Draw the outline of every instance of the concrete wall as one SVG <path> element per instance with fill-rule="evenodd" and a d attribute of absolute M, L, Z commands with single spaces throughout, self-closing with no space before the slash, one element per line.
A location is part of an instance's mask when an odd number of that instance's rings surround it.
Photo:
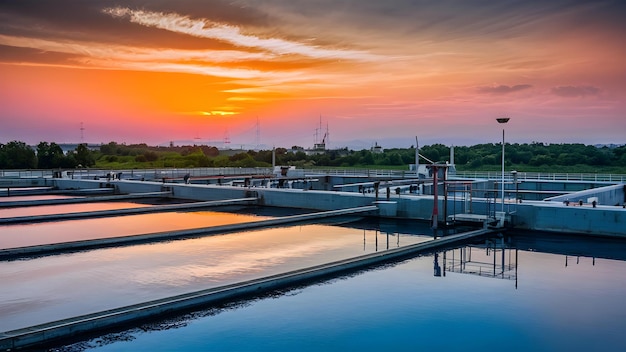
<path fill-rule="evenodd" d="M 169 187 L 174 184 L 165 184 L 158 182 L 151 182 L 124 180 L 107 181 L 105 180 L 69 179 L 58 178 L 53 180 L 55 186 L 61 189 L 83 189 L 98 188 L 113 187 L 119 193 L 138 193 L 157 192 L 162 191 L 164 187 Z"/>
<path fill-rule="evenodd" d="M 626 210 L 620 207 L 598 206 L 596 209 L 589 205 L 580 206 L 576 205 L 566 206 L 562 204 L 553 204 L 550 202 L 541 202 L 538 204 L 519 204 L 516 212 L 512 217 L 513 226 L 517 229 L 524 229 L 542 231 L 547 231 L 565 233 L 575 233 L 612 236 L 626 237 Z"/>
<path fill-rule="evenodd" d="M 51 179 L 47 178 L 0 178 L 0 188 L 19 187 L 32 187 L 51 186 L 52 184 Z"/>
<path fill-rule="evenodd" d="M 597 197 L 598 199 L 597 204 L 606 205 L 621 205 L 626 203 L 626 193 L 625 191 L 626 185 L 622 184 L 618 185 L 614 185 L 591 189 L 581 191 L 564 195 L 552 197 L 545 199 L 547 201 L 561 202 L 568 201 L 574 203 L 582 200 L 585 204 L 589 198 Z"/>
<path fill-rule="evenodd" d="M 575 181 L 552 181 L 548 180 L 536 181 L 531 181 L 525 180 L 520 182 L 518 186 L 520 190 L 543 191 L 551 191 L 574 192 L 593 188 L 602 187 L 608 185 L 612 185 L 615 183 L 599 182 Z"/>
<path fill-rule="evenodd" d="M 554 181 L 548 180 L 534 181 L 522 180 L 517 186 L 519 191 L 518 196 L 524 200 L 546 200 L 549 198 L 562 196 L 568 199 L 568 195 L 572 193 L 608 186 L 614 186 L 615 182 L 574 181 Z M 515 191 L 515 184 L 506 184 L 505 189 L 508 194 L 513 198 L 515 197 L 513 193 L 508 193 Z"/>
<path fill-rule="evenodd" d="M 121 192 L 126 193 L 159 192 L 165 187 L 171 189 L 174 197 L 204 201 L 251 197 L 260 197 L 259 205 L 299 208 L 323 211 L 371 205 L 378 201 L 386 202 L 381 216 L 386 217 L 430 221 L 433 208 L 433 196 L 428 196 L 401 194 L 380 195 L 377 199 L 374 194 L 366 194 L 350 192 L 265 188 L 255 188 L 209 185 L 190 185 L 169 183 L 132 181 L 123 180 L 109 182 Z M 515 228 L 566 233 L 582 233 L 604 235 L 626 236 L 626 210 L 621 207 L 609 206 L 600 206 L 594 209 L 591 205 L 566 207 L 562 202 L 524 201 L 520 203 L 505 203 L 505 212 L 512 213 L 511 222 Z M 444 221 L 446 215 L 457 213 L 470 213 L 469 204 L 459 199 L 455 200 L 449 199 L 447 205 L 447 214 L 445 213 L 444 196 L 439 196 L 439 221 Z M 624 199 L 624 185 L 613 186 L 584 191 L 585 201 L 587 197 L 598 196 L 602 205 L 606 200 L 600 197 L 605 193 L 612 203 L 617 198 Z M 493 215 L 495 211 L 501 211 L 501 203 L 481 198 L 473 198 L 471 204 L 471 213 L 482 215 Z M 59 188 L 96 188 L 107 183 L 91 180 L 64 180 L 57 180 Z"/>

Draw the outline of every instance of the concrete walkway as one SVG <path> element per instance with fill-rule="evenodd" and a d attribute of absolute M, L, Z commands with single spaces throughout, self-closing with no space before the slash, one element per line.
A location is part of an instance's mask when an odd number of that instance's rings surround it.
<path fill-rule="evenodd" d="M 154 206 L 135 208 L 107 210 L 53 214 L 25 216 L 6 218 L 0 218 L 0 225 L 38 222 L 55 221 L 96 217 L 108 217 L 149 213 L 166 212 L 181 210 L 229 205 L 245 203 L 253 203 L 257 202 L 258 198 L 242 198 L 240 199 L 231 199 L 214 201 L 196 202 L 177 204 Z"/>
<path fill-rule="evenodd" d="M 280 274 L 234 284 L 209 289 L 100 312 L 34 326 L 22 329 L 0 333 L 0 349 L 5 350 L 31 347 L 82 334 L 91 333 L 134 322 L 203 306 L 255 296 L 274 290 L 338 275 L 344 273 L 361 269 L 371 266 L 403 259 L 425 252 L 441 249 L 454 244 L 496 233 L 499 231 L 484 229 L 444 237 L 421 243 L 338 261 Z"/>
<path fill-rule="evenodd" d="M 107 247 L 118 246 L 134 243 L 141 243 L 187 237 L 198 237 L 272 226 L 344 215 L 378 211 L 378 207 L 374 205 L 361 207 L 335 210 L 305 214 L 281 217 L 272 219 L 242 223 L 192 229 L 116 237 L 58 243 L 52 244 L 0 249 L 0 260 L 4 260 L 32 256 L 54 254 L 64 252 Z"/>

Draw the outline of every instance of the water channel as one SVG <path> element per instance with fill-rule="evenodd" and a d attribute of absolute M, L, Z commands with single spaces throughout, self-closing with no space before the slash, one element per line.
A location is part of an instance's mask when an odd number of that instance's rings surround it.
<path fill-rule="evenodd" d="M 0 331 L 7 331 L 70 317 L 266 276 L 428 240 L 430 236 L 399 233 L 381 234 L 377 227 L 357 228 L 339 225 L 353 221 L 354 217 L 342 217 L 327 221 L 177 240 L 107 248 L 18 260 L 0 262 L 0 321 Z M 234 213 L 217 211 L 175 212 L 5 226 L 0 226 L 0 249 L 104 237 L 115 237 L 166 230 L 212 226 L 270 218 L 263 209 L 250 209 Z"/>
<path fill-rule="evenodd" d="M 626 241 L 583 237 L 518 234 L 485 240 L 442 251 L 259 297 L 159 320 L 74 343 L 62 343 L 53 350 L 74 351 L 117 351 L 140 350 L 165 351 L 266 351 L 425 350 L 470 351 L 500 348 L 513 351 L 616 350 L 626 345 L 626 308 L 622 303 L 626 293 Z M 433 232 L 423 223 L 344 217 L 325 221 L 203 237 L 107 248 L 0 262 L 0 332 L 65 318 L 259 277 L 429 240 Z M 0 227 L 0 248 L 109 236 L 116 236 L 257 220 L 285 214 L 290 211 L 230 207 L 229 212 L 212 210 L 138 215 Z"/>
<path fill-rule="evenodd" d="M 136 350 L 171 351 L 356 351 L 407 350 L 481 351 L 499 349 L 510 351 L 619 351 L 626 343 L 626 307 L 622 304 L 626 291 L 626 261 L 602 258 L 603 251 L 595 252 L 598 258 L 540 252 L 538 247 L 527 247 L 523 238 L 516 244 L 525 249 L 514 249 L 516 239 L 511 239 L 505 250 L 505 268 L 500 267 L 501 252 L 490 244 L 465 247 L 411 259 L 402 262 L 300 287 L 251 300 L 183 315 L 61 347 L 67 351 L 94 350 L 98 352 Z M 622 251 L 626 250 L 625 241 L 614 241 L 609 246 Z M 564 238 L 550 241 L 565 243 L 581 239 Z"/>

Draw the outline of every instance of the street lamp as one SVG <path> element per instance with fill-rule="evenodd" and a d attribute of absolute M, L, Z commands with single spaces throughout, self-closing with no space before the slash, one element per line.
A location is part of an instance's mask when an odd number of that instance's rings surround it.
<path fill-rule="evenodd" d="M 501 195 L 502 199 L 502 207 L 501 211 L 504 213 L 504 195 L 505 189 L 504 191 L 505 185 L 504 186 L 505 158 L 505 130 L 503 125 L 502 134 L 502 178 L 501 187 L 502 191 Z M 498 118 L 496 119 L 499 124 L 505 124 L 511 119 L 508 117 L 501 117 L 503 118 Z"/>

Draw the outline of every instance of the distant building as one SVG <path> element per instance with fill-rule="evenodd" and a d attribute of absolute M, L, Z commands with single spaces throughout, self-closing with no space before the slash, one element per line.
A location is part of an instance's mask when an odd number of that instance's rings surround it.
<path fill-rule="evenodd" d="M 305 149 L 303 147 L 297 146 L 293 146 L 292 148 L 287 150 L 287 152 L 295 154 L 298 152 L 305 152 Z"/>
<path fill-rule="evenodd" d="M 306 149 L 305 152 L 308 155 L 315 155 L 322 154 L 326 153 L 326 145 L 328 140 L 329 134 L 329 129 L 327 124 L 325 133 L 323 130 L 322 125 L 321 115 L 320 117 L 319 127 L 315 131 L 315 141 L 312 149 Z M 321 135 L 321 140 L 320 138 Z"/>
<path fill-rule="evenodd" d="M 375 144 L 372 148 L 371 146 L 371 152 L 375 154 L 379 154 L 383 153 L 383 148 L 375 142 Z"/>
<path fill-rule="evenodd" d="M 65 155 L 69 152 L 73 152 L 78 147 L 79 143 L 58 143 Z M 81 144 L 86 144 L 87 148 L 88 149 L 92 151 L 99 151 L 100 149 L 101 144 L 95 144 L 83 143 Z"/>

